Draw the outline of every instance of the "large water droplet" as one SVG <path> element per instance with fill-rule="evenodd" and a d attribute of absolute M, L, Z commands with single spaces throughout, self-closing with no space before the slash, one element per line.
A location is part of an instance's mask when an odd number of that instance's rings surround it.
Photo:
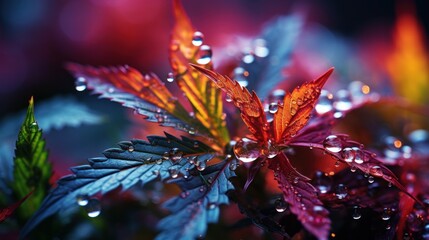
<path fill-rule="evenodd" d="M 348 194 L 347 187 L 343 184 L 338 184 L 335 189 L 335 194 L 338 199 L 342 199 L 346 198 L 346 197 Z"/>
<path fill-rule="evenodd" d="M 276 211 L 280 213 L 285 211 L 288 207 L 288 205 L 283 199 L 279 198 L 277 199 L 276 199 L 274 204 L 275 206 Z"/>
<path fill-rule="evenodd" d="M 336 110 L 341 111 L 346 111 L 351 109 L 353 105 L 352 104 L 350 95 L 349 91 L 343 89 L 341 90 L 340 90 L 336 93 L 335 100 L 333 104 Z"/>
<path fill-rule="evenodd" d="M 87 86 L 87 82 L 85 78 L 81 77 L 78 77 L 75 82 L 75 89 L 78 91 L 82 91 L 86 90 Z"/>
<path fill-rule="evenodd" d="M 323 143 L 324 148 L 329 151 L 335 153 L 337 153 L 341 151 L 342 149 L 342 144 L 341 140 L 338 136 L 334 135 L 327 136 Z"/>
<path fill-rule="evenodd" d="M 247 138 L 243 138 L 237 142 L 234 147 L 233 150 L 238 160 L 245 162 L 251 162 L 256 160 L 261 155 L 260 152 L 260 147 L 258 143 L 258 142 L 252 140 Z"/>
<path fill-rule="evenodd" d="M 265 154 L 267 158 L 271 159 L 278 155 L 279 151 L 275 144 L 271 141 L 268 141 L 268 144 L 266 149 L 265 150 Z"/>
<path fill-rule="evenodd" d="M 321 194 L 325 194 L 331 190 L 332 184 L 332 178 L 320 171 L 317 171 L 314 175 L 312 182 L 313 184 Z"/>
<path fill-rule="evenodd" d="M 170 71 L 167 75 L 167 81 L 169 82 L 173 82 L 174 80 L 174 74 L 171 72 Z"/>
<path fill-rule="evenodd" d="M 101 212 L 101 205 L 98 199 L 89 199 L 87 204 L 84 206 L 88 216 L 92 218 L 99 216 Z"/>
<path fill-rule="evenodd" d="M 194 33 L 192 39 L 192 43 L 193 45 L 198 47 L 202 45 L 204 40 L 204 36 L 202 32 L 197 31 L 195 32 Z"/>
<path fill-rule="evenodd" d="M 316 112 L 319 114 L 323 114 L 329 112 L 333 110 L 333 95 L 327 91 L 322 89 L 317 103 L 315 107 Z"/>
<path fill-rule="evenodd" d="M 79 206 L 86 206 L 88 204 L 89 200 L 89 199 L 87 195 L 80 194 L 76 196 L 76 201 Z"/>
<path fill-rule="evenodd" d="M 196 61 L 198 64 L 205 65 L 211 62 L 212 56 L 212 51 L 210 46 L 206 45 L 202 45 L 199 50 L 198 53 L 197 59 Z"/>

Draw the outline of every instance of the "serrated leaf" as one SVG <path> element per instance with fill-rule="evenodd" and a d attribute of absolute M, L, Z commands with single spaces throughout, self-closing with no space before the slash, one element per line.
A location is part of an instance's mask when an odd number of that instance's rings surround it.
<path fill-rule="evenodd" d="M 332 68 L 318 78 L 294 89 L 292 93 L 288 93 L 285 97 L 282 104 L 279 104 L 277 112 L 274 115 L 273 127 L 274 131 L 274 138 L 276 143 L 286 143 L 293 137 L 305 126 L 308 121 L 320 94 L 321 89 L 333 71 L 333 68 Z"/>
<path fill-rule="evenodd" d="M 228 179 L 236 175 L 229 169 L 227 161 L 209 167 L 200 174 L 190 179 L 186 179 L 172 180 L 175 184 L 179 185 L 183 192 L 180 196 L 174 197 L 163 204 L 164 207 L 172 212 L 172 214 L 161 220 L 158 225 L 161 232 L 156 239 L 162 240 L 169 239 L 196 239 L 200 237 L 204 237 L 206 233 L 208 223 L 217 223 L 219 216 L 220 209 L 219 204 L 228 204 L 229 202 L 226 192 L 235 188 Z"/>
<path fill-rule="evenodd" d="M 179 0 L 173 1 L 173 8 L 175 23 L 171 36 L 169 57 L 175 80 L 180 88 L 186 95 L 194 110 L 195 116 L 217 142 L 218 146 L 224 147 L 229 141 L 229 136 L 223 116 L 223 104 L 221 98 L 221 93 L 207 77 L 189 66 L 189 63 L 198 63 L 200 56 L 205 49 L 201 49 L 209 46 L 197 46 L 193 44 L 193 36 L 196 31 L 183 8 Z M 212 62 L 210 61 L 203 65 L 207 68 L 212 69 Z M 209 54 L 208 58 L 211 58 L 211 51 Z"/>
<path fill-rule="evenodd" d="M 2 222 L 11 216 L 15 211 L 32 193 L 33 192 L 28 193 L 28 194 L 18 201 L 7 207 L 3 209 L 0 209 L 0 223 Z"/>
<path fill-rule="evenodd" d="M 166 133 L 166 137 L 154 136 L 148 137 L 148 141 L 140 140 L 124 141 L 119 143 L 120 148 L 114 148 L 108 149 L 103 152 L 104 157 L 98 157 L 89 159 L 89 165 L 78 166 L 71 169 L 74 174 L 61 178 L 58 182 L 58 186 L 46 197 L 38 211 L 33 215 L 24 228 L 21 233 L 24 236 L 43 220 L 49 216 L 77 205 L 76 198 L 78 195 L 91 196 L 97 193 L 104 194 L 119 187 L 126 190 L 139 183 L 143 185 L 159 178 L 163 180 L 171 178 L 170 172 L 174 167 L 176 177 L 182 177 L 188 174 L 188 170 L 194 168 L 193 164 L 189 163 L 188 158 L 197 158 L 196 161 L 207 161 L 214 157 L 213 150 L 204 143 L 187 138 L 179 139 Z"/>
<path fill-rule="evenodd" d="M 216 72 L 204 68 L 197 65 L 191 65 L 212 80 L 215 84 L 227 94 L 231 97 L 232 101 L 236 107 L 240 109 L 241 113 L 241 117 L 251 133 L 253 134 L 254 138 L 264 143 L 268 141 L 270 134 L 265 126 L 267 126 L 265 113 L 261 102 L 255 92 L 250 93 L 245 87 L 243 87 L 235 80 L 230 79 L 228 76 L 224 76 Z"/>
<path fill-rule="evenodd" d="M 172 127 L 187 132 L 192 131 L 196 131 L 201 134 L 209 134 L 203 126 L 190 116 L 187 111 L 178 101 L 155 74 L 147 74 L 144 76 L 135 69 L 127 66 L 117 67 L 102 67 L 98 68 L 89 66 L 84 66 L 77 64 L 68 64 L 67 69 L 73 73 L 77 80 L 82 82 L 86 87 L 103 98 L 107 98 L 113 101 L 121 103 L 125 107 L 135 109 L 137 113 L 144 116 L 149 122 L 157 122 L 164 126 Z"/>
<path fill-rule="evenodd" d="M 328 236 L 331 222 L 328 216 L 329 212 L 323 207 L 323 203 L 318 198 L 316 189 L 309 183 L 309 179 L 298 172 L 293 168 L 285 154 L 281 153 L 276 156 L 276 161 L 272 161 L 269 167 L 273 170 L 279 185 L 279 187 L 282 191 L 284 200 L 289 203 L 291 212 L 295 214 L 299 220 L 306 229 L 320 240 L 324 240 L 328 239 Z"/>
<path fill-rule="evenodd" d="M 247 88 L 256 92 L 261 99 L 266 99 L 271 89 L 286 78 L 282 73 L 282 72 L 287 65 L 290 64 L 290 59 L 298 36 L 301 30 L 302 21 L 300 17 L 293 14 L 292 16 L 280 17 L 269 23 L 267 25 L 255 41 L 256 45 L 254 51 L 256 53 L 259 51 L 268 51 L 266 56 L 259 57 L 255 54 L 255 60 L 251 63 L 242 63 L 240 66 L 246 70 L 249 74 L 246 78 L 249 84 Z M 266 54 L 262 52 L 264 56 Z"/>
<path fill-rule="evenodd" d="M 33 192 L 32 196 L 19 208 L 18 213 L 20 219 L 24 221 L 30 217 L 38 208 L 47 194 L 50 186 L 49 181 L 52 174 L 52 165 L 47 161 L 48 153 L 45 148 L 45 142 L 42 138 L 42 132 L 39 128 L 34 116 L 34 106 L 33 99 L 31 97 L 27 111 L 27 114 L 21 127 L 16 144 L 14 163 L 14 180 L 11 185 L 15 199 L 23 199 L 29 192 Z"/>

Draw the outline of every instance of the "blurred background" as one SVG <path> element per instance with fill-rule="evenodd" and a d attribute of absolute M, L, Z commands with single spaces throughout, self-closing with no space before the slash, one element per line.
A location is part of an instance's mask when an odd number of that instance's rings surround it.
<path fill-rule="evenodd" d="M 108 65 L 127 64 L 145 72 L 152 71 L 165 78 L 169 70 L 167 57 L 169 34 L 172 26 L 171 2 L 167 0 L 158 1 L 140 0 L 80 0 L 64 1 L 42 0 L 37 1 L 25 0 L 2 0 L 0 4 L 0 118 L 25 108 L 30 96 L 34 96 L 37 102 L 59 94 L 75 93 L 73 77 L 62 66 L 68 61 L 94 65 Z M 339 0 L 306 0 L 302 1 L 286 0 L 220 0 L 213 2 L 208 1 L 184 0 L 183 3 L 196 28 L 203 31 L 209 44 L 216 47 L 223 46 L 235 36 L 253 36 L 259 33 L 264 23 L 276 16 L 292 13 L 302 14 L 308 23 L 319 24 L 340 38 L 348 39 L 358 43 L 362 53 L 370 54 L 367 58 L 381 63 L 385 54 L 393 49 L 395 42 L 395 27 L 402 9 L 411 8 L 418 23 L 418 32 L 424 41 L 423 46 L 428 46 L 427 39 L 429 28 L 429 4 L 427 0 L 407 1 L 395 1 L 387 0 L 373 1 L 369 0 L 346 2 Z"/>

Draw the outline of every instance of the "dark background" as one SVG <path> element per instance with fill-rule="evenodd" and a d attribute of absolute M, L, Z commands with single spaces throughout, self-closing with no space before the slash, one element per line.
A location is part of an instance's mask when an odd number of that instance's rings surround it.
<path fill-rule="evenodd" d="M 9 114 L 26 108 L 30 96 L 34 95 L 37 102 L 55 95 L 68 93 L 77 94 L 74 90 L 74 81 L 70 74 L 64 70 L 63 64 L 69 61 L 95 65 L 105 65 L 128 64 L 142 71 L 153 71 L 164 78 L 169 70 L 167 58 L 169 32 L 172 26 L 171 2 L 166 0 L 159 1 L 145 0 L 11 0 L 0 2 L 0 119 Z M 410 3 L 414 1 L 371 0 L 358 1 L 324 0 L 287 1 L 283 0 L 225 0 L 211 1 L 183 0 L 183 3 L 195 26 L 205 33 L 207 41 L 214 46 L 221 46 L 234 35 L 253 35 L 258 33 L 265 22 L 278 15 L 299 12 L 305 15 L 308 21 L 320 23 L 335 33 L 349 39 L 358 39 L 375 32 L 389 34 L 394 24 L 397 11 L 406 2 Z M 417 16 L 422 25 L 427 37 L 429 32 L 429 5 L 427 0 L 419 0 L 414 2 Z"/>

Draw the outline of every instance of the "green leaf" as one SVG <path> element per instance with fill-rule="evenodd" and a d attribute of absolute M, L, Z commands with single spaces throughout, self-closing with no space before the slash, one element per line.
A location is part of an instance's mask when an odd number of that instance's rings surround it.
<path fill-rule="evenodd" d="M 47 194 L 50 187 L 49 181 L 52 171 L 52 165 L 47 161 L 48 153 L 45 147 L 45 142 L 42 138 L 42 132 L 39 128 L 34 116 L 34 109 L 33 98 L 31 98 L 29 104 L 26 116 L 20 130 L 16 144 L 14 163 L 14 182 L 10 184 L 16 199 L 17 200 L 21 199 L 28 195 L 28 193 L 33 191 L 33 194 L 22 205 L 18 210 L 18 219 L 22 222 L 28 219 L 39 207 L 42 201 Z"/>

